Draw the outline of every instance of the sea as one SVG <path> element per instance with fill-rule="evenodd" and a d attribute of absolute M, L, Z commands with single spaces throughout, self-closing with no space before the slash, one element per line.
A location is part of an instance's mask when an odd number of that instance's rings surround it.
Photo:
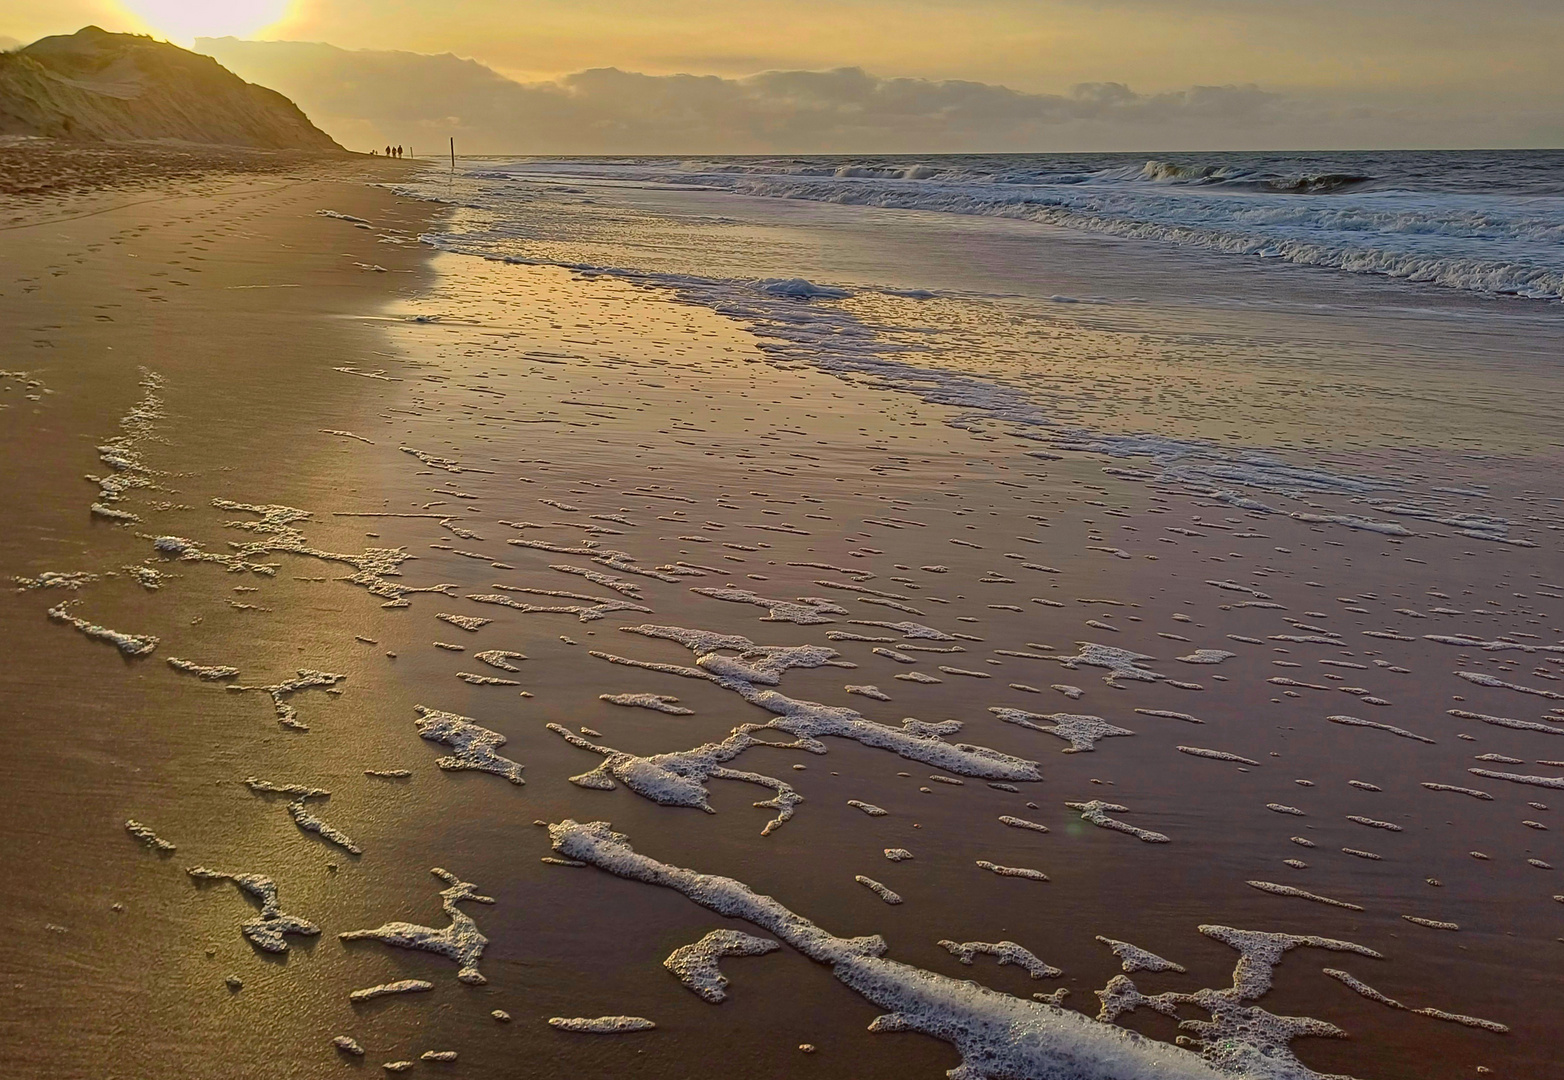
<path fill-rule="evenodd" d="M 726 315 L 750 329 L 773 361 L 811 366 L 970 410 L 974 430 L 996 422 L 1056 448 L 1147 459 L 1238 499 L 1311 490 L 1369 497 L 1382 486 L 1363 454 L 1414 449 L 1436 455 L 1557 453 L 1564 387 L 1556 372 L 1564 347 L 1564 150 L 1300 153 L 459 159 L 398 190 L 454 206 L 441 228 L 422 240 L 442 250 L 625 280 Z"/>
<path fill-rule="evenodd" d="M 572 159 L 537 158 L 463 166 L 467 178 L 501 182 L 524 178 L 650 186 L 769 198 L 1021 220 L 1173 246 L 1378 276 L 1478 293 L 1557 301 L 1564 297 L 1564 150 L 1528 151 L 1388 151 L 1309 153 L 1010 155 Z"/>

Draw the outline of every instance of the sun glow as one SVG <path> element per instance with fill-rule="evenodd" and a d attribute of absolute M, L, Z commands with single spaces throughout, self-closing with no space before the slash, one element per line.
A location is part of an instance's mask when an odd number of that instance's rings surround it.
<path fill-rule="evenodd" d="M 122 0 L 123 7 L 143 23 L 149 31 L 187 45 L 197 37 L 250 36 L 283 19 L 293 5 L 293 0 Z"/>

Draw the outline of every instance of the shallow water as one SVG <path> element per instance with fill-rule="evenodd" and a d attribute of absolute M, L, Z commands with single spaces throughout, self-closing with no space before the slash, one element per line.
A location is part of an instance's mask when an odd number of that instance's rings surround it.
<path fill-rule="evenodd" d="M 1438 285 L 1442 288 L 1558 300 L 1564 280 L 1557 244 L 1564 226 L 1563 154 L 1546 151 L 1221 153 L 1164 159 L 1122 154 L 899 157 L 556 159 L 497 160 L 468 167 L 469 177 L 504 183 L 522 176 L 739 193 L 748 196 L 1023 220 L 1195 249 Z"/>

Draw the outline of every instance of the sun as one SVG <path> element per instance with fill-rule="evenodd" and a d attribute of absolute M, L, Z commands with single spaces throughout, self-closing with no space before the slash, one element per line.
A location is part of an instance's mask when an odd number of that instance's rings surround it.
<path fill-rule="evenodd" d="M 197 37 L 249 36 L 281 20 L 293 5 L 293 0 L 121 0 L 122 6 L 154 33 L 188 45 Z"/>

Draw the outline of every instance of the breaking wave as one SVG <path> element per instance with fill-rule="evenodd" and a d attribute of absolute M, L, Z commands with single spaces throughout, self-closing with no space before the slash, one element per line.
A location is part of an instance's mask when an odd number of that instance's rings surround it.
<path fill-rule="evenodd" d="M 1482 294 L 1564 300 L 1564 156 L 1551 151 L 1505 155 L 1221 155 L 1205 161 L 1185 162 L 1119 155 L 904 158 L 770 158 L 581 160 L 533 159 L 485 169 L 484 175 L 566 182 L 600 180 L 715 190 L 750 196 L 920 211 L 1023 219 L 1070 229 L 1385 277 Z"/>

